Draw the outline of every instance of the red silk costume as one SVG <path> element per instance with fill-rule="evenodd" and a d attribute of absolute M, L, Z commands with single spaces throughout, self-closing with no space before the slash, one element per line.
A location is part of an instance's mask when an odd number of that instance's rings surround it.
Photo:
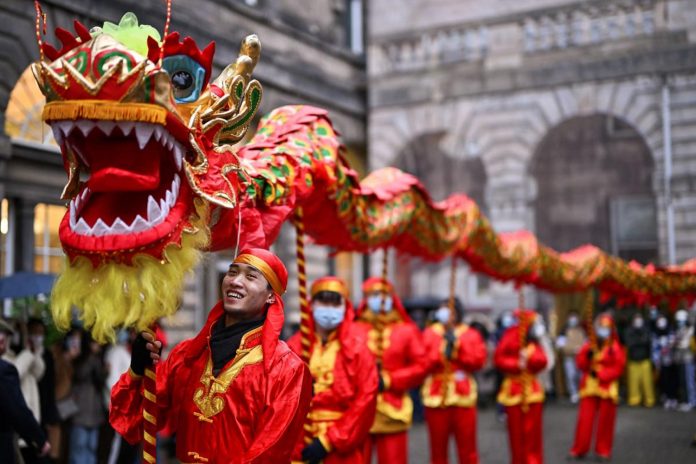
<path fill-rule="evenodd" d="M 472 373 L 482 368 L 486 360 L 486 347 L 480 333 L 464 324 L 457 325 L 454 329 L 455 340 L 450 358 L 446 357 L 445 325 L 436 323 L 426 329 L 423 336 L 428 358 L 437 360 L 431 368 L 431 373 L 426 379 L 421 390 L 430 440 L 431 464 L 446 464 L 448 460 L 448 442 L 451 434 L 455 436 L 459 464 L 479 464 L 476 441 L 477 417 L 476 413 L 477 393 L 477 386 Z"/>
<path fill-rule="evenodd" d="M 307 423 L 312 438 L 318 438 L 329 453 L 322 462 L 326 464 L 370 464 L 367 443 L 369 431 L 374 419 L 378 384 L 378 375 L 374 357 L 367 347 L 364 335 L 353 323 L 354 314 L 345 285 L 337 278 L 328 277 L 317 280 L 312 286 L 311 297 L 322 291 L 335 291 L 343 296 L 346 306 L 345 316 L 339 327 L 332 332 L 324 345 L 316 334 L 312 317 L 309 323 L 313 337 L 310 358 L 310 369 L 314 382 L 314 391 Z M 297 332 L 288 341 L 289 347 L 298 355 L 301 351 L 301 333 Z M 293 454 L 293 461 L 302 462 L 301 453 L 306 444 L 302 436 L 296 445 Z"/>
<path fill-rule="evenodd" d="M 301 432 L 311 397 L 311 377 L 305 364 L 278 338 L 283 325 L 283 305 L 280 296 L 287 281 L 287 272 L 278 259 L 268 251 L 252 249 L 242 252 L 235 261 L 255 265 L 267 279 L 275 292 L 275 303 L 269 305 L 263 326 L 246 332 L 235 355 L 215 378 L 212 373 L 212 362 L 209 340 L 213 324 L 225 314 L 222 301 L 213 308 L 204 327 L 196 337 L 178 344 L 165 361 L 157 365 L 157 423 L 160 428 L 166 425 L 177 437 L 177 457 L 182 463 L 235 464 L 241 463 L 268 464 L 289 463 L 291 450 Z M 122 376 L 112 390 L 110 421 L 115 430 L 131 443 L 141 441 L 143 425 L 143 399 L 142 379 L 129 371 Z M 239 261 L 246 256 L 248 261 Z"/>
<path fill-rule="evenodd" d="M 593 430 L 596 422 L 595 454 L 604 458 L 610 458 L 612 452 L 617 406 L 619 398 L 619 388 L 618 381 L 624 369 L 626 361 L 624 350 L 617 338 L 613 321 L 609 315 L 600 315 L 598 324 L 610 327 L 612 335 L 595 350 L 590 360 L 589 353 L 592 347 L 588 341 L 584 344 L 576 357 L 577 366 L 583 373 L 580 383 L 580 399 L 574 443 L 569 454 L 574 457 L 582 457 L 590 450 Z"/>
<path fill-rule="evenodd" d="M 392 299 L 392 310 L 387 313 L 376 314 L 368 308 L 365 297 L 358 308 L 358 326 L 366 338 L 370 350 L 376 355 L 381 366 L 381 374 L 385 389 L 378 394 L 375 420 L 370 431 L 371 444 L 377 449 L 378 463 L 383 464 L 399 464 L 408 462 L 407 455 L 408 451 L 407 432 L 412 422 L 413 404 L 408 390 L 421 384 L 427 373 L 430 364 L 427 360 L 420 330 L 411 320 L 389 281 L 374 277 L 364 281 L 362 289 L 364 294 L 377 291 L 385 291 Z"/>
<path fill-rule="evenodd" d="M 542 413 L 545 396 L 543 387 L 536 377 L 537 373 L 544 369 L 547 363 L 547 358 L 543 349 L 537 341 L 528 341 L 525 348 L 527 352 L 527 368 L 520 370 L 520 349 L 521 339 L 519 325 L 514 325 L 505 332 L 496 349 L 494 359 L 496 367 L 505 375 L 497 400 L 506 407 L 507 422 L 512 464 L 539 464 L 543 462 L 542 430 Z M 518 318 L 530 321 L 536 316 L 530 311 L 517 311 Z"/>

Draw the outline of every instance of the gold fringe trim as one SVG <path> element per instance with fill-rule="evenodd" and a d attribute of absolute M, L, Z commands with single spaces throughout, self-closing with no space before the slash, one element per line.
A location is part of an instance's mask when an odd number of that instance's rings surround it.
<path fill-rule="evenodd" d="M 60 120 L 71 120 L 84 119 L 118 121 L 129 121 L 153 123 L 162 125 L 166 123 L 167 110 L 159 105 L 140 103 L 123 103 L 114 101 L 94 100 L 74 100 L 72 101 L 51 102 L 44 105 L 42 116 L 43 121 Z"/>

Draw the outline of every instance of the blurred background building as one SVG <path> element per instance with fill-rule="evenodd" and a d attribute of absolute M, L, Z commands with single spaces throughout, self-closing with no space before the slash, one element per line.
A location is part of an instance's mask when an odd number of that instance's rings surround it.
<path fill-rule="evenodd" d="M 666 264 L 696 256 L 696 2 L 692 0 L 496 0 L 488 1 L 440 0 L 402 1 L 397 9 L 391 0 L 371 1 L 368 19 L 369 169 L 393 164 L 420 177 L 438 201 L 454 190 L 467 192 L 483 209 L 498 232 L 529 229 L 544 243 L 561 252 L 589 242 L 625 259 Z M 511 286 L 495 283 L 476 275 L 460 275 L 459 294 L 469 305 L 498 310 L 515 307 L 517 299 Z M 402 294 L 447 293 L 449 264 L 411 266 L 411 273 L 398 272 Z M 527 301 L 544 307 L 546 301 L 535 302 L 535 294 L 528 290 Z"/>
<path fill-rule="evenodd" d="M 172 29 L 194 37 L 201 47 L 211 40 L 217 42 L 216 73 L 236 58 L 240 40 L 249 33 L 259 34 L 263 51 L 255 75 L 266 89 L 260 115 L 284 104 L 303 103 L 327 108 L 346 145 L 349 159 L 360 173 L 392 164 L 420 177 L 437 201 L 456 191 L 465 191 L 481 206 L 498 231 L 530 230 L 552 248 L 564 251 L 589 242 L 624 258 L 662 263 L 679 262 L 696 255 L 696 0 L 399 0 L 321 0 L 202 0 L 194 2 L 174 1 Z M 66 178 L 50 130 L 39 121 L 43 100 L 27 67 L 38 57 L 31 1 L 5 0 L 0 6 L 0 174 L 0 274 L 18 271 L 59 272 L 64 261 L 56 231 L 65 209 L 58 199 Z M 75 17 L 89 27 L 120 18 L 125 11 L 134 11 L 142 22 L 163 29 L 165 14 L 164 1 L 42 0 L 49 27 L 48 40 L 54 42 L 52 28 L 70 28 Z M 219 280 L 232 255 L 211 255 L 188 282 L 183 310 L 167 323 L 173 343 L 198 329 L 218 295 Z M 447 295 L 450 264 L 430 265 L 392 257 L 392 274 L 404 296 Z M 309 246 L 309 280 L 327 272 L 337 273 L 350 282 L 354 297 L 359 296 L 359 283 L 369 271 L 378 273 L 381 260 L 343 253 L 333 256 L 325 247 Z M 496 312 L 515 306 L 513 288 L 470 273 L 459 272 L 458 295 L 469 306 Z M 294 272 L 295 237 L 291 226 L 286 226 L 274 248 Z M 288 320 L 297 322 L 296 279 L 290 278 Z M 528 290 L 528 303 L 544 305 L 534 292 Z"/>

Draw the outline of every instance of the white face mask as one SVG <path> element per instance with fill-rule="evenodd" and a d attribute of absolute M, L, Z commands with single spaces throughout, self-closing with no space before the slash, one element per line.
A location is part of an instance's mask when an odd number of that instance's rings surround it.
<path fill-rule="evenodd" d="M 656 323 L 657 327 L 660 329 L 666 329 L 668 324 L 668 323 L 667 319 L 663 318 L 659 318 Z"/>
<path fill-rule="evenodd" d="M 644 322 L 642 318 L 636 318 L 635 320 L 634 318 L 633 324 L 634 328 L 640 329 L 641 328 L 644 326 Z"/>
<path fill-rule="evenodd" d="M 677 326 L 682 327 L 686 326 L 688 318 L 688 313 L 684 310 L 680 310 L 676 312 L 675 317 L 675 321 L 677 325 Z"/>
<path fill-rule="evenodd" d="M 449 322 L 450 318 L 450 309 L 447 307 L 442 307 L 438 309 L 435 312 L 434 316 L 435 320 L 443 324 L 447 324 Z"/>
<path fill-rule="evenodd" d="M 608 339 L 611 333 L 611 329 L 607 327 L 599 327 L 596 331 L 596 333 L 597 337 L 603 340 Z"/>
<path fill-rule="evenodd" d="M 337 306 L 330 306 L 315 304 L 313 307 L 313 316 L 315 323 L 325 330 L 332 330 L 339 326 L 345 317 L 345 305 Z"/>
<path fill-rule="evenodd" d="M 382 307 L 382 295 L 373 295 L 368 297 L 367 302 L 369 309 L 375 313 L 379 313 L 381 308 L 386 313 L 391 312 L 393 304 L 391 296 L 387 296 L 384 301 L 384 306 Z"/>
<path fill-rule="evenodd" d="M 578 323 L 578 321 L 577 317 L 573 316 L 568 319 L 568 326 L 571 327 L 577 327 Z"/>

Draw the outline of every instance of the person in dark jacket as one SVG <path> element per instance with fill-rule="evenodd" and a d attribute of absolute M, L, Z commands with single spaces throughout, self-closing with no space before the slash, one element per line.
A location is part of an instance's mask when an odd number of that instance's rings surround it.
<path fill-rule="evenodd" d="M 637 406 L 642 403 L 647 407 L 652 407 L 655 402 L 655 398 L 651 358 L 651 334 L 645 323 L 642 315 L 638 312 L 633 318 L 631 326 L 627 330 L 625 336 L 628 358 L 628 406 Z"/>
<path fill-rule="evenodd" d="M 50 446 L 43 431 L 25 402 L 20 387 L 18 371 L 12 364 L 0 358 L 0 415 L 3 419 L 0 423 L 0 463 L 15 464 L 17 450 L 14 436 L 15 432 L 30 445 L 38 449 L 39 456 L 46 456 L 50 451 Z M 0 356 L 7 350 L 8 339 L 13 333 L 11 326 L 4 321 L 0 319 Z"/>

